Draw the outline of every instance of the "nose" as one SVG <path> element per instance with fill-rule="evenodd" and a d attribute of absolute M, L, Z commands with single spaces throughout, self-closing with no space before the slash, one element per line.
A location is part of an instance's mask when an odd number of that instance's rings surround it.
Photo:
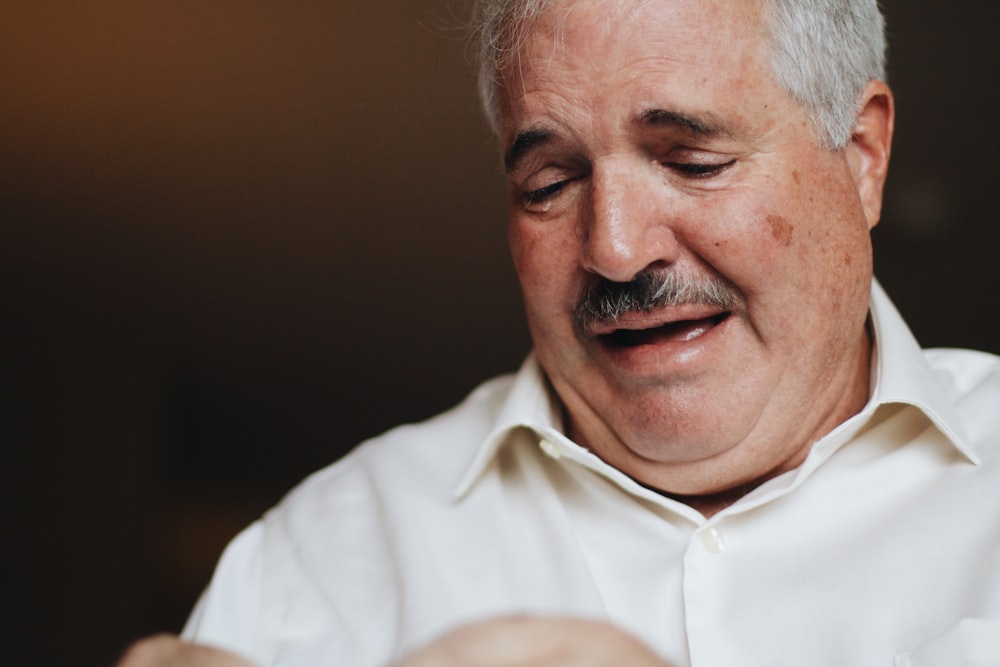
<path fill-rule="evenodd" d="M 638 166 L 626 164 L 612 164 L 594 168 L 590 180 L 589 203 L 580 223 L 582 265 L 587 270 L 615 282 L 627 282 L 646 269 L 665 267 L 675 262 L 679 251 L 679 244 L 670 222 L 670 214 L 662 193 Z"/>

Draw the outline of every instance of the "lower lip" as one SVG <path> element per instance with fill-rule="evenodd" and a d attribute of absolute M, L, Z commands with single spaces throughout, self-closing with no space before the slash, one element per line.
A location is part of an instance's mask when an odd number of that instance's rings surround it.
<path fill-rule="evenodd" d="M 597 346 L 601 355 L 606 358 L 615 366 L 626 371 L 638 374 L 661 373 L 672 368 L 679 370 L 689 369 L 708 353 L 710 347 L 721 341 L 733 318 L 730 314 L 716 322 L 693 323 L 690 328 L 660 336 L 652 332 L 648 334 L 637 333 L 635 337 L 642 337 L 643 341 L 637 344 L 617 343 L 612 335 L 597 337 Z"/>

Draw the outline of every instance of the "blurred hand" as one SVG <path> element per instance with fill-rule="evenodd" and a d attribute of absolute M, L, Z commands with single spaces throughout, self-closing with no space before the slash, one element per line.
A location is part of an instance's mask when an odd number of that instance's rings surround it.
<path fill-rule="evenodd" d="M 253 664 L 240 657 L 226 651 L 210 647 L 181 642 L 178 638 L 167 635 L 157 635 L 140 641 L 133 645 L 118 664 L 117 667 L 255 667 Z"/>
<path fill-rule="evenodd" d="M 622 667 L 670 667 L 637 639 L 608 623 L 581 619 L 518 616 L 495 619 L 456 628 L 391 667 Z"/>
<path fill-rule="evenodd" d="M 517 616 L 499 618 L 463 626 L 449 632 L 391 667 L 622 667 L 671 667 L 637 639 L 610 624 L 598 621 L 566 618 Z M 219 649 L 186 643 L 167 635 L 158 635 L 141 641 L 132 646 L 116 667 L 256 667 L 243 658 Z"/>

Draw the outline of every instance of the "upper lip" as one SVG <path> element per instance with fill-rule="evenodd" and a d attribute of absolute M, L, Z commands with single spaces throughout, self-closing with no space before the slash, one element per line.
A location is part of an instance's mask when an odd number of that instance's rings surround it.
<path fill-rule="evenodd" d="M 617 331 L 628 330 L 645 330 L 686 321 L 694 321 L 718 317 L 727 313 L 724 309 L 709 305 L 699 304 L 685 304 L 678 306 L 666 307 L 647 312 L 628 312 L 613 320 L 605 320 L 594 322 L 589 328 L 592 335 L 599 336 L 611 334 Z"/>

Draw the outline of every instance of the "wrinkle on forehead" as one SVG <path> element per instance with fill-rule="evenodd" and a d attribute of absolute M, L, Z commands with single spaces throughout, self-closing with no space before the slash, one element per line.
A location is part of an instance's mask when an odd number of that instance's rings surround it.
<path fill-rule="evenodd" d="M 548 114 L 559 108 L 570 111 L 580 108 L 580 100 L 566 99 L 575 90 L 592 89 L 592 85 L 618 87 L 632 79 L 635 83 L 637 112 L 656 107 L 691 112 L 695 109 L 659 95 L 657 86 L 642 92 L 646 86 L 640 81 L 649 74 L 655 75 L 649 81 L 673 79 L 671 72 L 688 79 L 688 90 L 740 87 L 742 78 L 725 77 L 725 72 L 743 72 L 750 61 L 768 69 L 766 30 L 761 29 L 766 18 L 760 10 L 762 0 L 552 0 L 533 21 L 516 54 L 503 73 L 500 98 L 502 139 L 508 146 L 525 126 L 513 127 L 509 124 L 523 114 L 525 101 L 534 97 L 533 108 Z M 700 84 L 690 78 L 690 72 L 704 72 Z M 590 122 L 612 119 L 606 113 L 590 118 Z M 548 84 L 558 80 L 556 88 Z"/>

